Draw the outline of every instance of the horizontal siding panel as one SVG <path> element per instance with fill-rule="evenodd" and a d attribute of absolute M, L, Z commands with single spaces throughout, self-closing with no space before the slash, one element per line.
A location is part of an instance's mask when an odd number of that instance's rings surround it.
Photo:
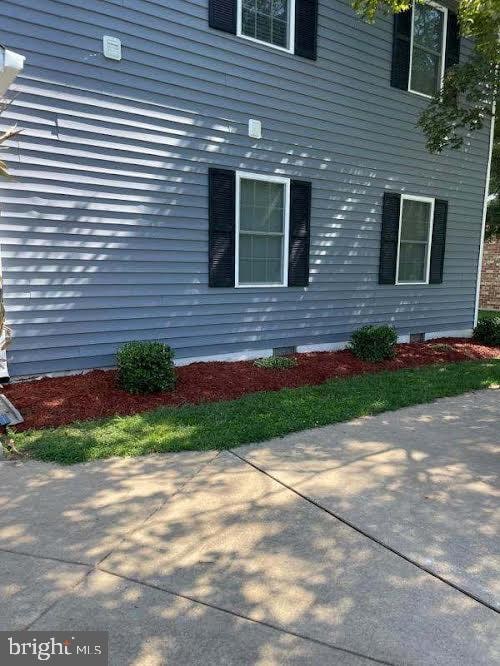
<path fill-rule="evenodd" d="M 303 319 L 298 319 L 292 322 L 278 321 L 265 321 L 265 332 L 253 324 L 225 324 L 225 335 L 219 339 L 218 329 L 212 325 L 198 324 L 196 328 L 179 326 L 156 329 L 149 327 L 141 332 L 137 337 L 143 340 L 161 340 L 167 342 L 176 341 L 176 348 L 180 350 L 185 346 L 193 343 L 193 339 L 202 344 L 230 344 L 240 340 L 245 343 L 253 341 L 285 341 L 293 339 L 300 339 L 303 331 L 312 336 L 329 335 L 336 336 L 344 334 L 350 323 L 346 322 L 342 324 L 320 323 Z M 58 358 L 82 355 L 81 346 L 82 334 L 75 336 L 66 334 L 64 350 L 54 343 L 54 335 L 45 337 L 41 335 L 37 337 L 37 344 L 47 358 Z M 133 338 L 128 330 L 111 334 L 91 333 L 91 343 L 87 345 L 90 352 L 97 354 L 113 354 L 117 347 Z M 417 330 L 421 327 L 427 331 L 434 321 L 431 317 L 415 315 L 402 320 L 403 327 L 405 321 Z M 354 327 L 370 323 L 387 323 L 387 317 L 371 315 L 359 318 Z M 33 340 L 22 338 L 17 341 L 19 356 L 25 351 L 29 353 L 33 346 Z M 449 325 L 455 325 L 464 320 L 450 316 Z"/>

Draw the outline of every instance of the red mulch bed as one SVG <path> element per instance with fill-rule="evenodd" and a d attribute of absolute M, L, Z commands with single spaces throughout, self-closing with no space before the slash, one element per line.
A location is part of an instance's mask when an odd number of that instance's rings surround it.
<path fill-rule="evenodd" d="M 146 411 L 165 405 L 182 405 L 235 399 L 249 393 L 320 384 L 333 377 L 346 377 L 363 373 L 417 367 L 443 362 L 500 358 L 500 348 L 493 348 L 474 343 L 469 340 L 442 339 L 430 342 L 398 345 L 396 357 L 392 360 L 377 364 L 363 362 L 347 351 L 313 353 L 296 355 L 298 366 L 289 369 L 275 370 L 258 368 L 251 362 L 215 362 L 197 363 L 177 368 L 177 385 L 174 391 L 149 395 L 131 395 L 117 387 L 115 370 L 94 370 L 85 374 L 25 381 L 5 386 L 3 391 L 21 412 L 26 420 L 16 428 L 20 430 L 60 426 L 79 420 L 131 414 Z"/>

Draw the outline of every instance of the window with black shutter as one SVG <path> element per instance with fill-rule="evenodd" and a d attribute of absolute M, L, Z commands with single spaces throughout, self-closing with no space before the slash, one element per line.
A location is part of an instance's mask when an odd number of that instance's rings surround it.
<path fill-rule="evenodd" d="M 380 284 L 412 285 L 441 283 L 443 279 L 443 272 L 445 249 L 448 205 L 446 201 L 420 196 L 386 192 L 383 203 L 379 279 Z"/>
<path fill-rule="evenodd" d="M 432 97 L 440 90 L 446 70 L 459 63 L 460 53 L 460 34 L 457 14 L 446 7 L 433 3 L 419 3 L 414 1 L 411 9 L 394 15 L 393 55 L 392 59 L 391 86 L 413 92 L 426 97 Z"/>
<path fill-rule="evenodd" d="M 291 180 L 283 177 L 212 168 L 209 172 L 209 287 L 303 287 L 309 284 L 309 256 L 311 201 L 311 183 L 304 181 Z"/>
<path fill-rule="evenodd" d="M 247 39 L 265 44 L 312 60 L 316 60 L 317 39 L 318 0 L 209 0 L 209 23 L 210 27 L 240 36 Z"/>

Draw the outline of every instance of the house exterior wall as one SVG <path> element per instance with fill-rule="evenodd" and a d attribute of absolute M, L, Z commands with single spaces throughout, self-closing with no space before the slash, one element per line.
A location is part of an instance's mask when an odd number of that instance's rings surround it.
<path fill-rule="evenodd" d="M 500 311 L 500 237 L 489 241 L 485 242 L 484 247 L 481 280 L 480 307 L 484 309 L 496 310 Z"/>
<path fill-rule="evenodd" d="M 113 365 L 116 348 L 129 339 L 160 339 L 172 345 L 179 359 L 244 352 L 294 345 L 327 345 L 347 340 L 351 332 L 365 323 L 393 323 L 401 334 L 472 329 L 489 131 L 475 135 L 465 151 L 431 156 L 415 123 L 427 100 L 390 87 L 392 18 L 382 16 L 372 25 L 365 24 L 344 0 L 319 0 L 318 60 L 311 61 L 208 28 L 206 0 L 3 0 L 0 34 L 3 43 L 27 56 L 25 69 L 14 88 L 19 94 L 5 121 L 16 120 L 24 131 L 7 156 L 15 179 L 0 190 L 0 225 L 6 306 L 15 337 L 8 353 L 12 376 Z M 312 180 L 311 277 L 309 288 L 209 289 L 208 283 L 207 173 L 210 165 Z M 443 285 L 380 286 L 378 280 L 382 196 L 385 189 L 449 200 L 448 230 Z M 122 39 L 123 59 L 118 63 L 102 57 L 102 38 L 106 33 Z M 263 138 L 250 140 L 247 131 L 249 117 L 262 120 Z"/>

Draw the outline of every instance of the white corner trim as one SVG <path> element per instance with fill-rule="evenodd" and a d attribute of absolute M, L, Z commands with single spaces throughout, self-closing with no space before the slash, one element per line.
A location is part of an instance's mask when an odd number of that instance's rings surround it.
<path fill-rule="evenodd" d="M 5 330 L 3 330 L 0 336 L 0 379 L 6 379 L 10 377 L 8 367 L 6 349 L 1 349 L 1 348 L 5 341 Z M 0 243 L 0 285 L 2 285 L 2 275 L 3 277 L 2 268 L 2 247 Z"/>
<path fill-rule="evenodd" d="M 464 329 L 460 330 L 449 330 L 433 332 L 425 333 L 425 340 L 431 340 L 441 338 L 468 338 L 472 337 L 473 329 Z"/>
<path fill-rule="evenodd" d="M 254 360 L 259 358 L 268 357 L 273 355 L 273 349 L 263 349 L 261 350 L 253 350 L 242 352 L 238 352 L 223 354 L 209 356 L 193 357 L 174 359 L 174 366 L 179 367 L 193 363 L 212 362 L 237 361 L 241 361 Z"/>
<path fill-rule="evenodd" d="M 478 322 L 480 295 L 483 257 L 484 252 L 485 232 L 489 194 L 491 175 L 492 155 L 494 142 L 494 138 L 496 118 L 496 103 L 494 102 L 492 110 L 492 117 L 490 129 L 490 137 L 489 152 L 487 166 L 483 209 L 481 229 L 480 249 L 479 252 L 475 300 L 474 321 L 473 326 L 476 327 Z"/>

